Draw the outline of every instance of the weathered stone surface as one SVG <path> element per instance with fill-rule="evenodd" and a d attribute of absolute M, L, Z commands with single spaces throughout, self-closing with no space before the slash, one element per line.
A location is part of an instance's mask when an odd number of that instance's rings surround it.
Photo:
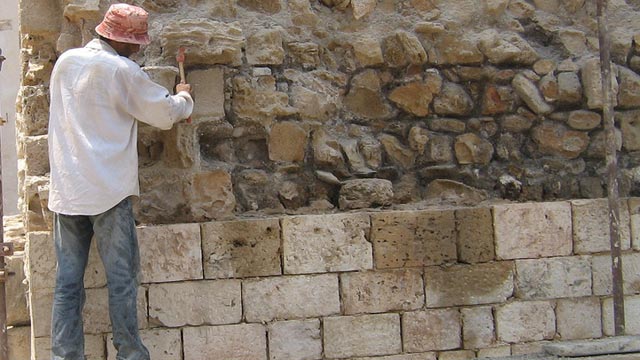
<path fill-rule="evenodd" d="M 418 65 L 423 64 L 427 62 L 428 56 L 421 43 L 419 39 L 415 35 L 405 31 L 400 30 L 396 32 L 396 36 L 403 48 L 406 56 L 410 64 Z M 373 1 L 371 0 L 364 0 L 367 1 Z M 361 1 L 363 0 L 356 0 Z"/>
<path fill-rule="evenodd" d="M 308 134 L 301 126 L 293 122 L 283 122 L 275 124 L 270 130 L 269 135 L 269 159 L 276 161 L 281 161 L 296 162 L 303 161 L 308 139 Z"/>
<path fill-rule="evenodd" d="M 151 330 L 140 330 L 140 336 L 142 341 L 149 351 L 150 357 L 156 360 L 169 360 L 181 358 L 182 348 L 181 329 L 153 329 Z M 117 353 L 112 343 L 112 336 L 109 336 L 107 343 L 107 360 L 117 360 L 116 357 Z"/>
<path fill-rule="evenodd" d="M 87 360 L 105 360 L 105 343 L 103 335 L 93 335 L 85 334 L 85 355 Z M 48 337 L 42 337 L 40 338 L 32 339 L 32 356 L 35 356 L 34 360 L 45 360 L 51 358 L 51 339 Z"/>
<path fill-rule="evenodd" d="M 635 250 L 640 250 L 640 198 L 629 198 L 628 203 L 630 215 L 630 223 L 632 248 Z"/>
<path fill-rule="evenodd" d="M 433 98 L 434 93 L 440 89 L 434 89 L 433 85 L 425 82 L 413 82 L 399 86 L 389 93 L 389 99 L 405 111 L 417 116 L 425 116 L 429 114 L 429 106 Z"/>
<path fill-rule="evenodd" d="M 197 94 L 198 101 L 195 102 L 192 117 L 196 119 L 203 118 L 214 119 L 221 118 L 225 116 L 224 104 L 225 100 L 224 89 L 224 69 L 219 67 L 203 70 L 196 70 L 189 72 L 188 81 L 192 85 L 194 94 Z"/>
<path fill-rule="evenodd" d="M 587 99 L 587 105 L 589 109 L 601 109 L 603 100 L 602 89 L 601 69 L 600 66 L 599 58 L 592 58 L 585 62 L 581 69 L 581 75 L 584 93 Z M 615 106 L 617 102 L 618 85 L 616 77 L 612 75 L 612 92 L 613 90 L 612 104 Z"/>
<path fill-rule="evenodd" d="M 465 308 L 461 309 L 463 337 L 464 341 L 463 347 L 467 349 L 484 348 L 489 347 L 495 344 L 496 338 L 492 308 L 489 306 L 479 306 L 481 307 Z"/>
<path fill-rule="evenodd" d="M 367 208 L 372 207 L 387 206 L 391 204 L 394 196 L 392 183 L 388 180 L 382 179 L 357 179 L 344 181 L 340 189 L 339 206 L 342 210 Z"/>
<path fill-rule="evenodd" d="M 458 234 L 457 239 L 458 257 L 460 262 L 468 263 L 487 262 L 495 259 L 495 254 L 493 224 L 493 218 L 490 208 L 477 207 L 479 208 L 466 208 L 455 210 L 456 228 Z"/>
<path fill-rule="evenodd" d="M 319 319 L 311 319 L 307 320 L 280 321 L 269 324 L 268 328 L 269 340 L 269 350 L 270 360 L 305 360 L 318 359 L 322 358 L 322 343 Z"/>
<path fill-rule="evenodd" d="M 594 295 L 611 295 L 613 285 L 611 270 L 612 264 L 610 255 L 599 255 L 592 258 L 593 290 Z M 623 280 L 623 289 L 625 294 L 635 294 L 640 293 L 640 262 L 640 254 L 636 253 L 626 253 L 621 255 Z"/>
<path fill-rule="evenodd" d="M 576 72 L 562 72 L 557 75 L 558 91 L 558 100 L 560 103 L 576 105 L 580 103 L 582 99 L 582 85 L 579 77 Z"/>
<path fill-rule="evenodd" d="M 511 87 L 505 86 L 499 86 L 489 83 L 485 89 L 482 101 L 482 115 L 494 115 L 514 111 L 516 104 L 516 97 Z"/>
<path fill-rule="evenodd" d="M 354 76 L 351 81 L 351 85 L 349 93 L 345 97 L 344 102 L 345 108 L 356 116 L 368 119 L 385 119 L 392 115 L 392 112 L 389 104 L 387 104 L 381 92 L 382 90 L 380 78 L 375 70 L 367 70 Z"/>
<path fill-rule="evenodd" d="M 543 59 L 538 60 L 534 63 L 532 67 L 535 72 L 539 75 L 545 75 L 553 72 L 557 67 L 556 61 L 552 59 L 543 58 Z"/>
<path fill-rule="evenodd" d="M 480 39 L 478 47 L 491 63 L 499 65 L 502 64 L 514 64 L 531 65 L 538 60 L 539 56 L 533 47 L 524 39 L 515 33 L 499 33 L 495 30 L 486 30 L 480 34 Z"/>
<path fill-rule="evenodd" d="M 591 267 L 590 260 L 585 257 L 559 257 L 555 258 L 545 259 L 516 260 L 516 289 L 515 293 L 516 297 L 524 299 L 542 299 L 565 298 L 574 298 L 591 295 L 591 289 L 592 285 L 591 276 Z"/>
<path fill-rule="evenodd" d="M 429 267 L 425 269 L 425 287 L 427 307 L 447 307 L 465 305 L 474 305 L 505 302 L 507 298 L 512 296 L 514 289 L 514 264 L 508 261 L 482 264 L 466 265 L 455 265 L 447 268 Z"/>
<path fill-rule="evenodd" d="M 587 43 L 586 34 L 582 31 L 577 30 L 573 29 L 561 29 L 558 33 L 558 38 L 564 47 L 564 48 L 571 56 L 578 57 L 583 55 L 588 52 L 588 47 Z"/>
<path fill-rule="evenodd" d="M 509 357 L 511 354 L 511 346 L 507 345 L 496 346 L 496 347 L 478 349 L 477 353 L 477 357 L 480 358 Z"/>
<path fill-rule="evenodd" d="M 342 150 L 348 162 L 349 167 L 354 174 L 369 174 L 373 173 L 373 170 L 369 168 L 364 157 L 359 148 L 359 144 L 358 140 L 354 139 L 340 139 L 340 145 Z"/>
<path fill-rule="evenodd" d="M 435 119 L 430 119 L 429 124 L 429 129 L 433 131 L 446 132 L 459 133 L 463 133 L 467 127 L 467 123 L 464 121 L 452 118 L 433 118 Z"/>
<path fill-rule="evenodd" d="M 360 65 L 363 67 L 381 65 L 384 61 L 382 50 L 379 39 L 371 37 L 361 37 L 351 43 L 353 47 L 355 56 Z"/>
<path fill-rule="evenodd" d="M 571 202 L 573 217 L 574 252 L 577 254 L 585 254 L 606 251 L 610 250 L 609 232 L 608 203 L 607 199 L 595 199 L 591 200 L 575 200 Z M 620 208 L 620 228 L 621 248 L 626 249 L 630 248 L 630 217 L 628 208 L 626 202 L 622 202 Z"/>
<path fill-rule="evenodd" d="M 640 111 L 636 110 L 631 111 L 617 112 L 616 111 L 615 118 L 620 124 L 620 128 L 622 133 L 622 144 L 624 148 L 629 151 L 633 151 L 640 150 L 640 119 L 638 116 L 640 115 Z"/>
<path fill-rule="evenodd" d="M 377 0 L 351 0 L 351 6 L 353 10 L 353 15 L 356 20 L 360 19 L 366 16 L 375 10 L 377 4 Z"/>
<path fill-rule="evenodd" d="M 164 26 L 160 39 L 162 46 L 163 55 L 167 58 L 175 59 L 179 47 L 185 47 L 187 64 L 221 64 L 237 66 L 242 64 L 242 49 L 245 45 L 245 37 L 239 23 L 227 23 L 206 19 L 197 19 L 191 18 L 171 22 Z"/>
<path fill-rule="evenodd" d="M 558 300 L 556 307 L 557 327 L 557 332 L 563 340 L 588 339 L 600 338 L 602 335 L 601 314 L 600 301 L 596 298 L 591 298 L 587 297 L 578 299 L 564 299 Z"/>
<path fill-rule="evenodd" d="M 329 85 L 318 85 L 323 83 L 321 80 L 317 79 L 314 86 L 293 85 L 291 88 L 291 95 L 292 105 L 300 114 L 303 119 L 317 120 L 326 121 L 331 119 L 337 111 L 337 104 L 339 103 L 337 90 Z"/>
<path fill-rule="evenodd" d="M 569 255 L 572 250 L 572 232 L 571 204 L 564 202 L 535 204 L 523 204 L 497 205 L 493 207 L 494 226 L 496 246 L 496 255 L 498 259 L 511 259 Z M 514 229 L 513 224 L 520 224 Z"/>
<path fill-rule="evenodd" d="M 149 313 L 150 323 L 157 326 L 172 327 L 210 325 L 215 325 L 237 323 L 241 321 L 242 317 L 241 284 L 239 280 L 218 280 L 216 281 L 203 281 L 154 284 L 149 287 Z"/>
<path fill-rule="evenodd" d="M 348 315 L 362 313 L 378 313 L 405 310 L 418 310 L 424 305 L 424 287 L 421 272 L 416 270 L 404 269 L 402 270 L 346 273 L 341 275 L 341 298 L 344 313 Z"/>
<path fill-rule="evenodd" d="M 260 30 L 248 37 L 246 51 L 247 62 L 252 65 L 279 65 L 283 63 L 285 55 L 282 39 L 282 29 L 265 29 Z"/>
<path fill-rule="evenodd" d="M 341 151 L 340 145 L 338 141 L 324 130 L 323 129 L 319 129 L 312 133 L 313 158 L 317 166 L 321 168 L 331 169 L 333 171 L 346 171 L 345 160 Z"/>
<path fill-rule="evenodd" d="M 430 182 L 429 183 L 424 191 L 424 198 L 433 200 L 437 199 L 443 202 L 447 202 L 464 205 L 473 205 L 479 203 L 487 198 L 486 192 L 468 186 L 463 183 L 451 180 L 443 179 L 437 179 Z"/>
<path fill-rule="evenodd" d="M 378 136 L 378 139 L 382 145 L 387 155 L 393 163 L 405 169 L 410 168 L 415 164 L 416 154 L 409 148 L 402 144 L 398 138 L 392 135 L 386 134 L 382 134 Z"/>
<path fill-rule="evenodd" d="M 36 35 L 40 34 L 55 33 L 59 31 L 60 27 L 60 19 L 62 16 L 62 10 L 60 3 L 56 2 L 43 2 L 35 0 L 21 0 L 20 3 L 21 10 L 20 15 L 20 31 L 24 34 L 32 34 Z"/>
<path fill-rule="evenodd" d="M 188 200 L 191 195 L 191 190 L 185 182 L 185 175 L 184 171 L 171 171 L 164 169 L 151 167 L 139 170 L 140 186 L 140 198 L 138 203 L 134 203 L 134 207 L 136 219 L 142 223 L 162 223 L 183 221 L 187 221 L 189 215 L 183 210 L 187 207 Z"/>
<path fill-rule="evenodd" d="M 25 137 L 23 140 L 24 153 L 26 158 L 26 174 L 29 176 L 43 176 L 49 173 L 50 169 L 49 167 L 48 146 L 48 135 L 43 135 L 41 136 L 33 136 Z"/>
<path fill-rule="evenodd" d="M 282 219 L 284 274 L 312 273 L 371 269 L 373 267 L 372 246 L 368 239 L 370 229 L 369 216 L 365 214 L 337 214 L 339 215 L 316 216 L 299 216 Z"/>
<path fill-rule="evenodd" d="M 240 360 L 267 360 L 266 328 L 260 324 L 237 324 L 239 325 L 192 327 L 183 328 L 184 350 L 184 360 L 215 359 Z"/>
<path fill-rule="evenodd" d="M 319 55 L 319 45 L 313 42 L 297 42 L 293 42 L 287 43 L 287 48 L 289 51 L 289 56 L 292 62 L 300 66 L 305 69 L 313 69 L 317 67 L 320 62 Z"/>
<path fill-rule="evenodd" d="M 174 225 L 145 227 L 138 228 L 138 240 L 140 248 L 141 276 L 141 282 L 146 283 L 202 279 L 202 259 L 200 231 L 198 224 L 178 224 Z"/>
<path fill-rule="evenodd" d="M 30 316 L 28 306 L 27 293 L 29 289 L 28 285 L 22 282 L 25 280 L 24 265 L 24 253 L 18 253 L 15 255 L 4 258 L 5 264 L 5 274 L 13 274 L 5 278 L 4 286 L 5 290 L 5 326 L 15 326 L 30 324 Z"/>
<path fill-rule="evenodd" d="M 251 78 L 244 76 L 237 76 L 233 79 L 234 97 L 232 103 L 232 108 L 236 115 L 245 120 L 255 121 L 264 125 L 268 125 L 276 118 L 282 116 L 288 116 L 297 112 L 289 104 L 289 96 L 283 92 L 277 91 L 275 80 L 272 76 L 262 76 L 258 78 Z"/>
<path fill-rule="evenodd" d="M 443 85 L 441 90 L 433 101 L 434 112 L 439 115 L 448 115 L 461 116 L 468 115 L 473 109 L 474 105 L 473 101 L 465 89 L 460 85 L 446 81 Z"/>
<path fill-rule="evenodd" d="M 626 296 L 624 301 L 625 323 L 625 335 L 640 335 L 640 325 L 634 320 L 640 317 L 640 295 L 634 295 L 632 296 Z M 614 327 L 613 298 L 606 298 L 602 304 L 603 332 L 605 336 L 614 336 L 615 334 Z"/>
<path fill-rule="evenodd" d="M 459 164 L 488 164 L 492 159 L 494 151 L 493 145 L 488 141 L 471 132 L 457 137 L 454 145 L 456 157 Z"/>
<path fill-rule="evenodd" d="M 436 37 L 432 47 L 428 49 L 428 57 L 430 62 L 439 65 L 475 64 L 483 63 L 484 55 L 478 48 L 477 41 L 466 38 L 460 34 L 456 34 L 451 32 L 444 32 Z"/>
<path fill-rule="evenodd" d="M 47 134 L 47 129 L 49 117 L 49 92 L 47 88 L 41 84 L 37 86 L 25 86 L 21 87 L 16 106 L 17 110 L 20 114 L 16 122 L 16 130 L 27 136 L 37 136 Z"/>
<path fill-rule="evenodd" d="M 380 314 L 376 315 L 350 316 L 346 317 L 329 317 L 324 319 L 324 336 L 325 356 L 332 358 L 347 358 L 357 356 L 370 356 L 396 354 L 402 352 L 402 344 L 399 314 Z"/>
<path fill-rule="evenodd" d="M 547 340 L 552 339 L 555 333 L 556 319 L 552 303 L 545 301 L 529 301 L 525 302 L 516 302 L 510 303 L 497 307 L 495 313 L 497 336 L 498 340 L 513 343 Z"/>
<path fill-rule="evenodd" d="M 85 333 L 92 334 L 99 334 L 111 331 L 111 324 L 109 316 L 109 300 L 107 288 L 100 288 L 98 289 L 88 289 L 86 293 L 86 301 L 83 312 L 84 326 Z M 139 329 L 143 329 L 148 327 L 147 311 L 148 303 L 147 305 L 146 288 L 139 287 L 137 297 L 137 317 Z"/>
<path fill-rule="evenodd" d="M 570 127 L 577 130 L 591 130 L 596 128 L 600 126 L 601 122 L 601 118 L 600 114 L 595 112 L 584 110 L 578 110 L 572 111 L 569 115 L 568 122 L 567 122 Z"/>
<path fill-rule="evenodd" d="M 459 348 L 462 344 L 461 333 L 461 317 L 460 312 L 456 309 L 438 309 L 404 313 L 402 317 L 402 329 L 404 350 L 409 352 L 432 351 L 446 350 Z M 433 324 L 438 324 L 438 326 L 433 326 Z"/>
<path fill-rule="evenodd" d="M 619 84 L 618 101 L 618 105 L 623 108 L 632 108 L 640 106 L 640 76 L 630 69 L 620 66 L 618 68 L 619 76 L 618 74 Z"/>
<path fill-rule="evenodd" d="M 31 340 L 30 327 L 26 326 L 21 327 L 15 327 L 7 329 L 7 335 L 8 359 L 31 359 Z"/>
<path fill-rule="evenodd" d="M 535 84 L 523 75 L 519 74 L 513 78 L 512 85 L 516 93 L 527 105 L 531 110 L 538 114 L 547 114 L 553 111 L 553 107 L 546 102 L 543 98 Z"/>
<path fill-rule="evenodd" d="M 243 284 L 243 298 L 244 316 L 247 322 L 257 322 L 326 316 L 340 314 L 340 306 L 338 276 L 333 274 L 323 274 L 321 275 L 311 275 L 279 277 L 245 280 Z"/>
<path fill-rule="evenodd" d="M 557 78 L 553 73 L 547 74 L 542 77 L 538 83 L 538 87 L 545 101 L 553 103 L 557 102 L 559 98 L 559 87 Z"/>
<path fill-rule="evenodd" d="M 277 275 L 281 274 L 280 249 L 280 226 L 277 219 L 265 219 L 263 220 L 252 220 L 213 222 L 202 224 L 202 247 L 204 262 L 204 272 L 205 278 L 230 278 Z"/>
<path fill-rule="evenodd" d="M 233 190 L 233 186 L 231 174 L 225 170 L 220 169 L 210 171 L 197 174 L 193 176 L 192 190 L 190 202 L 191 208 L 191 214 L 196 221 L 208 221 L 212 219 L 222 219 L 230 217 L 234 212 L 236 205 L 236 199 Z"/>
<path fill-rule="evenodd" d="M 436 360 L 438 355 L 434 352 L 428 352 L 426 353 L 406 354 L 400 355 L 396 355 L 376 357 L 362 357 L 352 358 L 352 360 Z"/>
<path fill-rule="evenodd" d="M 406 212 L 390 212 L 382 214 L 372 214 L 371 238 L 375 249 L 374 253 L 376 268 L 420 267 L 431 265 L 438 265 L 456 260 L 456 239 L 454 211 L 408 211 Z"/>
<path fill-rule="evenodd" d="M 545 122 L 540 125 L 532 129 L 532 135 L 534 140 L 538 145 L 538 150 L 545 154 L 559 156 L 568 159 L 573 159 L 577 157 L 589 147 L 589 136 L 587 132 L 571 130 L 566 128 L 564 125 L 553 122 Z"/>

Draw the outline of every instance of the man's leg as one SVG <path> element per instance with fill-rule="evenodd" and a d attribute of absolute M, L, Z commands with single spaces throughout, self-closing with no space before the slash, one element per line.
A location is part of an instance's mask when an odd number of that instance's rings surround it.
<path fill-rule="evenodd" d="M 95 237 L 102 260 L 106 271 L 109 294 L 109 308 L 115 347 L 118 353 L 117 360 L 149 360 L 149 355 L 148 351 L 141 341 L 139 336 L 137 316 L 137 299 L 139 264 L 139 252 L 134 219 L 130 199 L 127 198 L 113 208 L 102 214 L 93 217 Z"/>
<path fill-rule="evenodd" d="M 51 335 L 52 355 L 52 360 L 73 360 L 84 359 L 84 344 L 82 310 L 85 300 L 85 295 L 83 279 L 93 232 L 89 218 L 82 216 L 70 216 L 59 214 L 54 214 L 54 229 L 53 234 L 57 260 L 56 283 L 53 302 Z"/>

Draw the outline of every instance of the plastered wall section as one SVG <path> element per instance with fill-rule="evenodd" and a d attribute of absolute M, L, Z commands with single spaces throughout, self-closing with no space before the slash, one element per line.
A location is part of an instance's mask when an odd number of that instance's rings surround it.
<path fill-rule="evenodd" d="M 466 358 L 536 353 L 549 341 L 599 338 L 613 335 L 610 256 L 606 252 L 608 244 L 607 200 L 598 199 L 557 202 L 510 204 L 481 207 L 403 211 L 360 212 L 344 214 L 294 216 L 201 223 L 138 227 L 142 266 L 138 303 L 139 328 L 154 360 L 239 359 L 379 359 L 408 360 Z M 50 232 L 31 232 L 28 236 L 28 270 L 34 351 L 31 359 L 48 359 L 51 306 L 55 264 Z M 640 199 L 632 198 L 620 202 L 627 335 L 640 335 L 637 319 L 640 313 Z M 87 301 L 84 312 L 88 359 L 116 359 L 111 342 L 104 274 L 94 247 L 86 275 Z"/>

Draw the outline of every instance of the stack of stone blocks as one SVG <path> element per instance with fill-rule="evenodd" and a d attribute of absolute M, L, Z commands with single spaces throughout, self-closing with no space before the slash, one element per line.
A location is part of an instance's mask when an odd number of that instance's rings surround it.
<path fill-rule="evenodd" d="M 613 335 L 607 211 L 604 136 L 595 3 L 582 0 L 462 0 L 454 2 L 426 0 L 131 0 L 150 10 L 152 43 L 134 58 L 154 80 L 173 91 L 178 71 L 174 60 L 179 46 L 187 48 L 187 80 L 193 85 L 196 101 L 192 123 L 179 122 L 168 132 L 140 124 L 138 141 L 141 195 L 136 207 L 142 262 L 139 313 L 140 327 L 154 359 L 380 359 L 395 360 L 454 359 L 534 353 L 547 341 L 600 338 Z M 26 234 L 25 272 L 28 301 L 20 278 L 13 290 L 22 314 L 9 332 L 16 360 L 48 358 L 51 300 L 55 269 L 51 235 L 51 214 L 47 209 L 49 164 L 47 151 L 48 89 L 51 70 L 61 52 L 87 43 L 112 0 L 21 0 L 22 86 L 17 100 L 20 203 Z M 608 9 L 612 39 L 616 133 L 619 157 L 627 320 L 640 316 L 639 253 L 640 125 L 640 12 L 632 1 L 619 0 Z M 89 359 L 115 359 L 110 343 L 104 274 L 94 250 L 86 276 L 87 297 L 85 329 Z M 626 321 L 628 334 L 640 334 L 634 321 Z"/>

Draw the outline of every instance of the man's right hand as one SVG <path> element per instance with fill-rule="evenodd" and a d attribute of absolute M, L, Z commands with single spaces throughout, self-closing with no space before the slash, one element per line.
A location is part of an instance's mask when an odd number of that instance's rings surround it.
<path fill-rule="evenodd" d="M 184 83 L 180 83 L 176 85 L 176 93 L 180 92 L 181 91 L 185 91 L 191 94 L 191 85 L 189 84 Z"/>

